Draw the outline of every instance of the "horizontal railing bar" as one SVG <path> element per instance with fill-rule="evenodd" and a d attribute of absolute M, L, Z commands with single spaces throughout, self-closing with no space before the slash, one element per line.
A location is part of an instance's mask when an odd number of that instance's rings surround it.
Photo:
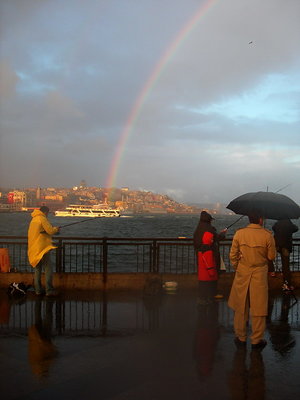
<path fill-rule="evenodd" d="M 151 241 L 155 240 L 164 241 L 173 241 L 177 242 L 179 241 L 183 242 L 185 241 L 189 242 L 194 240 L 190 237 L 166 237 L 168 238 L 160 237 L 137 237 L 139 238 L 132 237 L 128 238 L 120 237 L 94 237 L 96 236 L 90 237 L 78 237 L 62 236 L 58 236 L 53 236 L 53 240 L 77 240 L 92 241 L 90 240 L 101 241 L 105 240 L 108 241 L 129 241 L 127 240 L 134 241 Z M 0 242 L 4 243 L 1 239 L 11 239 L 13 240 L 18 239 L 27 240 L 27 236 L 16 236 L 0 235 Z M 219 242 L 222 243 L 231 242 L 233 237 L 227 237 Z M 300 242 L 300 238 L 293 238 L 293 242 L 297 243 Z"/>

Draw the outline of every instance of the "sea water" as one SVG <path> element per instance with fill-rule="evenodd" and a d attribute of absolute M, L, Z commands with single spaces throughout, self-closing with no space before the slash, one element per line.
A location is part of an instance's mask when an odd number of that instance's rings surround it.
<path fill-rule="evenodd" d="M 57 217 L 49 213 L 49 221 L 55 226 L 61 226 L 61 236 L 66 237 L 93 237 L 124 238 L 171 238 L 184 237 L 191 238 L 196 227 L 199 221 L 199 215 L 194 214 L 188 215 L 179 214 L 153 215 L 150 214 L 127 216 L 116 218 L 93 218 L 89 219 L 74 217 Z M 30 213 L 21 212 L 15 213 L 0 213 L 0 235 L 22 236 L 26 236 L 31 217 Z M 212 224 L 219 231 L 232 225 L 227 232 L 227 237 L 232 237 L 237 229 L 244 227 L 248 224 L 248 218 L 235 215 L 215 215 Z M 300 220 L 291 220 L 299 229 L 293 236 L 295 238 L 300 238 L 300 224 Z M 265 220 L 265 227 L 271 230 L 273 224 L 277 221 L 271 220 Z M 80 223 L 65 227 L 63 226 L 75 222 L 80 222 Z"/>

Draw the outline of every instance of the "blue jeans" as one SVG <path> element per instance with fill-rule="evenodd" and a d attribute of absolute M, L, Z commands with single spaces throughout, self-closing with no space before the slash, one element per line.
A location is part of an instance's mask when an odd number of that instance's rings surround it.
<path fill-rule="evenodd" d="M 44 269 L 45 275 L 45 282 L 46 294 L 52 293 L 54 289 L 52 283 L 52 269 L 50 257 L 50 252 L 49 252 L 47 253 L 46 253 L 38 264 L 35 268 L 34 279 L 35 290 L 36 294 L 41 294 L 42 290 L 41 279 L 42 270 Z"/>

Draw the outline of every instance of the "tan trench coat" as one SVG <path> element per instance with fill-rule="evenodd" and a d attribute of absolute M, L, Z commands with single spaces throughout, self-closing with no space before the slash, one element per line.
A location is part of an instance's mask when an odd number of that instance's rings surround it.
<path fill-rule="evenodd" d="M 51 236 L 59 231 L 59 228 L 53 227 L 47 219 L 45 214 L 39 210 L 34 210 L 31 215 L 32 219 L 29 226 L 28 233 L 28 255 L 29 261 L 32 267 L 36 267 L 39 262 L 42 258 L 44 254 L 45 254 L 56 247 L 52 245 L 52 240 Z"/>
<path fill-rule="evenodd" d="M 250 224 L 245 228 L 238 230 L 234 236 L 230 252 L 230 260 L 234 269 L 236 271 L 228 302 L 229 307 L 240 313 L 245 313 L 247 295 L 249 291 L 250 303 L 250 308 L 252 316 L 266 316 L 268 305 L 268 260 L 274 260 L 276 255 L 275 242 L 271 232 L 267 230 L 258 224 Z"/>

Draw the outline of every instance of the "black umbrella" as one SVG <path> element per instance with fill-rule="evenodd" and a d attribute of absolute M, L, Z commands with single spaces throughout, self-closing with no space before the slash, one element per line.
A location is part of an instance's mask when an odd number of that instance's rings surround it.
<path fill-rule="evenodd" d="M 300 207 L 290 198 L 284 195 L 272 192 L 264 192 L 255 192 L 243 194 L 230 202 L 227 208 L 233 211 L 237 214 L 244 215 L 248 215 L 254 212 L 265 218 L 278 220 L 281 219 L 296 219 L 300 217 Z"/>

